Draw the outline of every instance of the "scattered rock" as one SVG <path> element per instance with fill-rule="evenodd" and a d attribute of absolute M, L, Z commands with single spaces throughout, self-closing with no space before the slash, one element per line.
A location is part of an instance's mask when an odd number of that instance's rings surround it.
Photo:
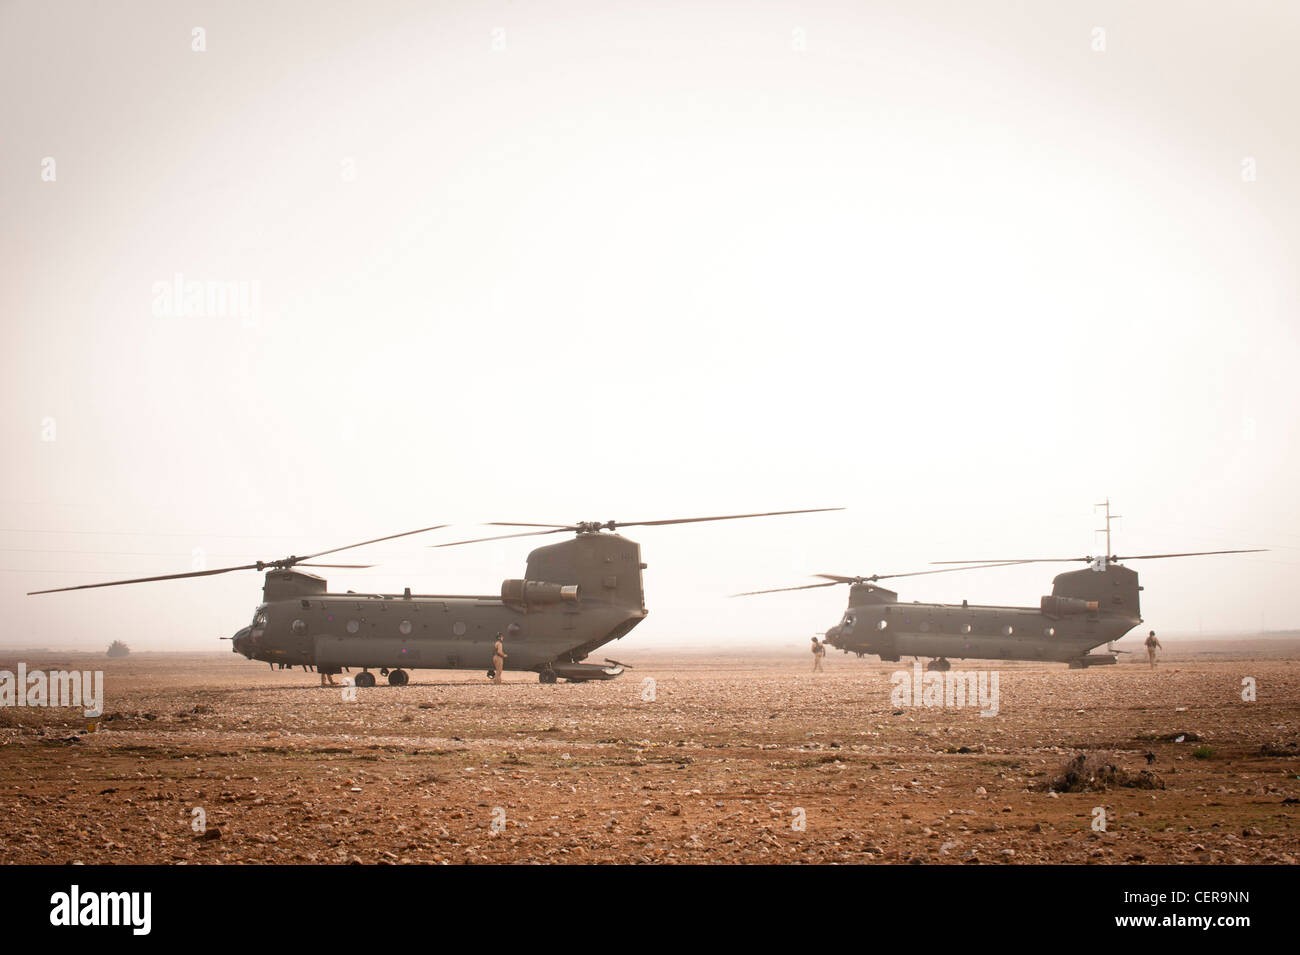
<path fill-rule="evenodd" d="M 1057 776 L 1039 785 L 1039 789 L 1057 793 L 1102 792 L 1114 787 L 1142 789 L 1165 789 L 1165 783 L 1159 776 L 1146 769 L 1133 773 L 1116 765 L 1112 756 L 1104 753 L 1080 753 L 1066 762 Z"/>

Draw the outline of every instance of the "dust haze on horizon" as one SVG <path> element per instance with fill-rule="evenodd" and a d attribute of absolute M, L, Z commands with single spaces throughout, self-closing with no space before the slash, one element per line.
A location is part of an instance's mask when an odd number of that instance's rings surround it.
<path fill-rule="evenodd" d="M 0 239 L 5 469 L 0 477 L 0 647 L 212 650 L 251 619 L 262 585 L 257 572 L 30 597 L 26 591 L 275 559 L 441 522 L 455 527 L 338 555 L 373 569 L 320 571 L 337 591 L 493 594 L 545 537 L 441 549 L 427 545 L 488 534 L 481 521 L 637 520 L 839 506 L 845 511 L 626 531 L 643 548 L 648 619 L 597 654 L 634 662 L 636 646 L 800 643 L 840 617 L 846 587 L 731 599 L 730 593 L 811 583 L 810 573 L 862 575 L 928 570 L 930 560 L 1083 556 L 1104 552 L 1100 500 L 1112 500 L 1116 554 L 1268 547 L 1268 553 L 1139 562 L 1144 626 L 1170 636 L 1298 629 L 1300 426 L 1296 397 L 1300 286 L 1300 9 L 1293 4 L 1063 3 L 1039 10 L 1012 2 L 691 4 L 655 9 L 628 3 L 372 5 L 136 3 L 121 9 L 80 1 L 0 5 Z M 905 578 L 892 584 L 903 600 L 1036 606 L 1063 563 Z M 247 315 L 171 301 L 175 282 L 246 290 Z"/>

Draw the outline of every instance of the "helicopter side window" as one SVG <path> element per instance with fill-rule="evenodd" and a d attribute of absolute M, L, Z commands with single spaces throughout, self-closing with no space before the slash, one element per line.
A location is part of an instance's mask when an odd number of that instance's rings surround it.
<path fill-rule="evenodd" d="M 844 620 L 844 624 L 848 627 L 852 627 L 854 623 L 855 619 L 854 614 L 846 614 Z"/>
<path fill-rule="evenodd" d="M 255 617 L 253 623 L 253 627 L 259 629 L 264 629 L 268 623 L 268 619 L 266 613 L 258 613 Z"/>

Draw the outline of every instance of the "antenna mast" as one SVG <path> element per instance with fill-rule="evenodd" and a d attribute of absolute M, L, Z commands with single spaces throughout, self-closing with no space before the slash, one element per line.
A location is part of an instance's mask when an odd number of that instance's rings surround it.
<path fill-rule="evenodd" d="M 1097 507 L 1105 507 L 1105 529 L 1098 529 L 1099 532 L 1104 530 L 1106 537 L 1106 551 L 1105 560 L 1108 561 L 1113 553 L 1111 545 L 1111 521 L 1114 519 L 1120 519 L 1123 515 L 1112 515 L 1110 511 L 1110 502 L 1108 496 L 1105 501 L 1094 506 Z"/>

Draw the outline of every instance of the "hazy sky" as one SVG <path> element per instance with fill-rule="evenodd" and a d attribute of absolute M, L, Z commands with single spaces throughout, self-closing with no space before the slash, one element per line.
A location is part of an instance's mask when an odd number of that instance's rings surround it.
<path fill-rule="evenodd" d="M 1268 546 L 1269 554 L 1141 562 L 1144 616 L 1159 632 L 1300 627 L 1294 592 L 1300 553 L 1296 384 L 1300 213 L 1300 7 L 1293 3 L 760 2 L 200 3 L 0 2 L 0 307 L 4 359 L 0 486 L 0 644 L 212 648 L 250 620 L 262 583 L 257 573 L 30 598 L 31 589 L 187 570 L 289 555 L 444 521 L 461 527 L 347 554 L 375 570 L 329 572 L 334 589 L 487 593 L 523 571 L 529 540 L 435 551 L 423 544 L 480 534 L 477 521 L 629 520 L 838 505 L 843 513 L 641 530 L 650 618 L 621 647 L 685 641 L 802 640 L 839 618 L 843 588 L 730 600 L 730 592 L 807 583 L 807 574 L 921 571 L 930 560 L 1099 553 L 1097 501 L 1114 500 L 1118 553 Z M 1036 605 L 1056 566 L 921 577 L 898 585 L 904 599 Z M 246 315 L 205 294 L 219 286 L 243 294 Z"/>

